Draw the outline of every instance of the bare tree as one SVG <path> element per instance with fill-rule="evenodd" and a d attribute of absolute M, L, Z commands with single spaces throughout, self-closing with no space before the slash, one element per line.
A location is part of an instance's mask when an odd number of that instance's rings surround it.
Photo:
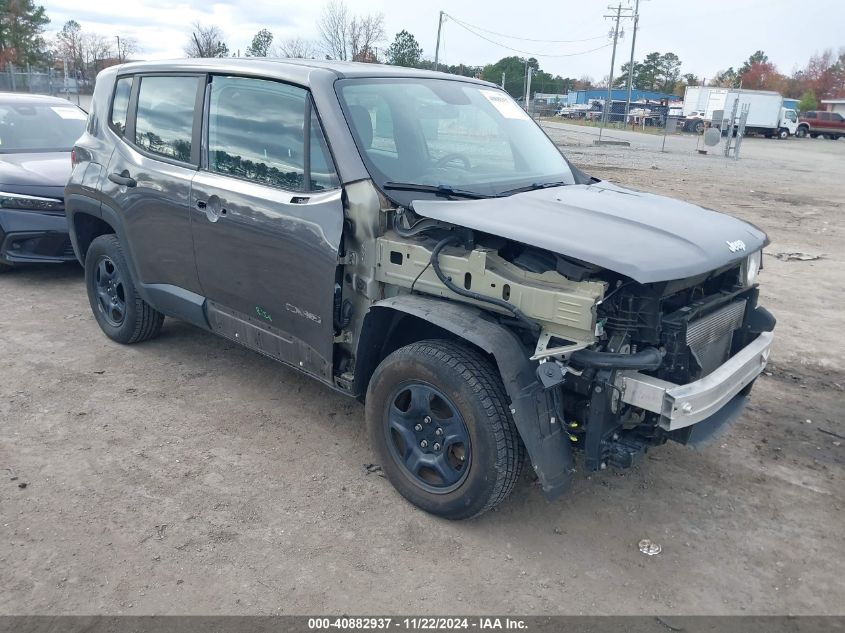
<path fill-rule="evenodd" d="M 206 27 L 197 21 L 193 25 L 193 29 L 188 43 L 183 50 L 188 57 L 199 58 L 222 57 L 228 56 L 228 48 L 223 39 L 223 34 L 220 28 L 214 25 Z"/>
<path fill-rule="evenodd" d="M 140 51 L 139 45 L 136 39 L 131 37 L 118 37 L 116 40 L 118 61 L 123 62 L 127 61 L 128 57 Z"/>
<path fill-rule="evenodd" d="M 331 0 L 324 7 L 317 24 L 321 39 L 321 43 L 323 50 L 327 56 L 333 59 L 344 61 L 349 60 L 349 35 L 350 27 L 348 10 L 343 0 Z"/>
<path fill-rule="evenodd" d="M 329 58 L 344 61 L 376 61 L 375 45 L 385 39 L 383 14 L 369 14 L 361 16 L 352 16 L 343 0 L 330 0 L 324 7 L 317 24 L 320 35 L 320 45 L 324 54 Z"/>
<path fill-rule="evenodd" d="M 111 39 L 99 34 L 93 33 L 82 33 L 82 44 L 85 57 L 86 65 L 92 68 L 95 74 L 101 70 L 99 62 L 112 56 L 113 52 Z"/>
<path fill-rule="evenodd" d="M 77 70 L 81 71 L 84 64 L 84 35 L 78 22 L 74 20 L 69 20 L 63 26 L 56 36 L 54 46 L 58 57 L 67 61 L 73 71 Z"/>
<path fill-rule="evenodd" d="M 357 16 L 352 19 L 349 30 L 349 50 L 352 61 L 369 62 L 378 62 L 374 46 L 385 39 L 384 24 L 384 17 L 382 13 Z"/>
<path fill-rule="evenodd" d="M 313 59 L 317 57 L 319 53 L 318 49 L 314 42 L 297 37 L 273 45 L 270 51 L 270 55 L 276 57 L 296 58 L 307 59 Z"/>

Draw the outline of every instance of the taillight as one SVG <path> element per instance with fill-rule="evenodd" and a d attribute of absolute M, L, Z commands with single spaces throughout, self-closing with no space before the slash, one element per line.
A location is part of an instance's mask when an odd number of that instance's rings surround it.
<path fill-rule="evenodd" d="M 75 167 L 77 163 L 77 159 L 75 147 L 73 150 L 72 148 L 70 155 L 72 167 Z"/>

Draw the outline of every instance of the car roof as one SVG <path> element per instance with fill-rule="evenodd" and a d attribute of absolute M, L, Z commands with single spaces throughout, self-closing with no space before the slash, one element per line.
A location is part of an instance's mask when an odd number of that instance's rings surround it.
<path fill-rule="evenodd" d="M 119 67 L 118 74 L 126 74 L 132 72 L 226 72 L 266 76 L 272 78 L 308 84 L 310 75 L 315 72 L 331 74 L 339 79 L 348 78 L 424 78 L 458 80 L 490 86 L 496 85 L 479 79 L 435 71 L 416 69 L 390 65 L 340 61 L 279 58 L 194 58 L 173 60 L 136 62 L 130 62 Z"/>
<path fill-rule="evenodd" d="M 4 104 L 25 105 L 48 104 L 78 107 L 77 105 L 63 98 L 44 95 L 25 93 L 0 92 L 0 103 Z"/>

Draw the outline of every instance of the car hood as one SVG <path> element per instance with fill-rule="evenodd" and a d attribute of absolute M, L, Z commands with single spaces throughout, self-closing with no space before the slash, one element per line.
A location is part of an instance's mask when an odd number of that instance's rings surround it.
<path fill-rule="evenodd" d="M 674 199 L 627 189 L 602 181 L 591 185 L 571 185 L 528 192 L 507 197 L 463 201 L 415 200 L 411 207 L 419 215 L 524 243 L 620 273 L 643 284 L 692 277 L 741 260 L 768 243 L 765 233 L 750 224 L 727 215 Z M 737 250 L 740 240 L 745 246 L 745 250 Z"/>
<path fill-rule="evenodd" d="M 70 176 L 72 169 L 70 157 L 70 152 L 41 152 L 37 153 L 6 153 L 0 154 L 0 187 L 9 192 L 63 198 L 63 190 Z"/>

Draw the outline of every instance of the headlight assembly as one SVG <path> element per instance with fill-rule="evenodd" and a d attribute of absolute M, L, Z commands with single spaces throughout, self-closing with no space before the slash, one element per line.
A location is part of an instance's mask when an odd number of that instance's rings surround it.
<path fill-rule="evenodd" d="M 0 208 L 22 210 L 48 211 L 55 210 L 60 210 L 63 206 L 63 201 L 58 199 L 3 192 L 0 192 Z"/>
<path fill-rule="evenodd" d="M 740 269 L 740 282 L 743 287 L 751 287 L 756 281 L 762 262 L 762 251 L 757 251 L 748 256 L 744 261 Z"/>

